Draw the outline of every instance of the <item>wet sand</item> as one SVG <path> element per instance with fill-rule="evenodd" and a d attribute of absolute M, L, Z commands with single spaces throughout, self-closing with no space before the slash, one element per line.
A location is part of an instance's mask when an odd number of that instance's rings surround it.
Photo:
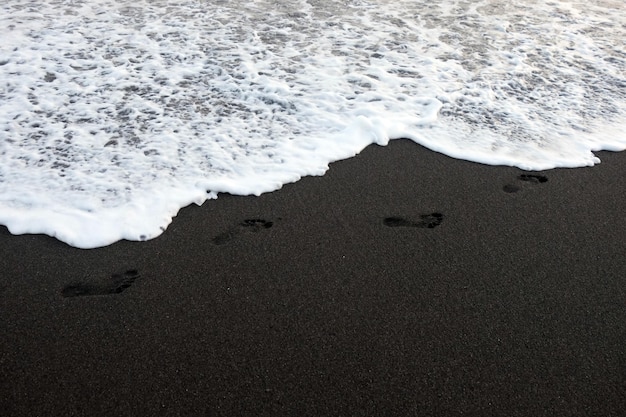
<path fill-rule="evenodd" d="M 13 236 L 0 227 L 0 370 L 0 408 L 3 416 L 136 416 L 140 415 L 251 416 L 454 416 L 619 416 L 626 408 L 626 153 L 597 153 L 603 162 L 596 167 L 531 173 L 508 167 L 492 167 L 449 158 L 400 139 L 385 147 L 371 146 L 355 158 L 332 164 L 326 176 L 305 178 L 276 192 L 256 197 L 221 196 L 216 200 L 182 209 L 163 236 L 148 242 L 121 242 L 96 250 L 77 250 L 46 236 Z"/>

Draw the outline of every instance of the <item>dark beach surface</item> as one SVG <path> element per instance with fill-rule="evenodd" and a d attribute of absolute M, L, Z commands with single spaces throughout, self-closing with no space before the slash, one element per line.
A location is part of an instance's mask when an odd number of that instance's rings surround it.
<path fill-rule="evenodd" d="M 158 415 L 225 416 L 456 416 L 624 416 L 626 405 L 626 153 L 598 152 L 603 162 L 596 167 L 531 173 L 508 167 L 492 167 L 449 158 L 400 139 L 385 147 L 370 146 L 355 158 L 332 164 L 325 177 L 309 177 L 260 198 L 223 195 L 217 200 L 182 209 L 163 236 L 148 242 L 121 242 L 97 250 L 78 250 L 45 236 L 12 236 L 3 226 L 0 231 L 0 369 L 0 409 L 3 416 L 147 416 Z"/>

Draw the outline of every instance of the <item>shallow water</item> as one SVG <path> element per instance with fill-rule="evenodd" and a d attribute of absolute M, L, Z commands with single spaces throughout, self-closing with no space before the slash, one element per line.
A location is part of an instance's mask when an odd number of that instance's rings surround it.
<path fill-rule="evenodd" d="M 594 165 L 598 160 L 591 151 L 626 149 L 626 9 L 616 1 L 567 2 L 457 1 L 253 1 L 54 1 L 46 2 L 7 0 L 0 8 L 0 199 L 0 221 L 13 233 L 46 233 L 79 248 L 104 246 L 120 239 L 144 240 L 159 236 L 181 207 L 215 197 L 218 192 L 259 195 L 308 175 L 322 175 L 332 161 L 353 156 L 369 144 L 405 137 L 444 154 L 483 163 L 511 165 L 530 170 Z"/>

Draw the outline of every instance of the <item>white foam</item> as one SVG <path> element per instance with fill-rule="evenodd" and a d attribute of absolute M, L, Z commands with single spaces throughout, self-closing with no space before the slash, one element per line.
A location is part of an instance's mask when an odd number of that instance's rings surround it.
<path fill-rule="evenodd" d="M 593 150 L 626 150 L 626 13 L 619 2 L 596 0 L 582 4 L 565 2 L 455 1 L 346 1 L 164 1 L 90 0 L 83 2 L 6 0 L 0 8 L 0 173 L 0 221 L 13 233 L 46 233 L 81 249 L 103 246 L 121 239 L 144 240 L 160 235 L 180 208 L 193 202 L 199 204 L 221 192 L 259 195 L 308 175 L 322 175 L 332 161 L 354 156 L 369 144 L 404 137 L 451 156 L 489 164 L 512 165 L 531 170 L 594 165 L 599 162 Z"/>

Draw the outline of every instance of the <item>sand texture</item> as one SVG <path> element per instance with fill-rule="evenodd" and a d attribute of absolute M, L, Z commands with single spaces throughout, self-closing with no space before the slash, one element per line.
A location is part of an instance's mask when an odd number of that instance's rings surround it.
<path fill-rule="evenodd" d="M 333 164 L 325 177 L 307 177 L 276 192 L 256 197 L 221 196 L 216 200 L 183 209 L 162 237 L 146 242 L 121 242 L 96 250 L 77 250 L 46 236 L 12 236 L 4 227 L 0 231 L 0 408 L 2 416 L 456 416 L 619 416 L 626 411 L 626 153 L 597 153 L 603 162 L 597 167 L 530 172 L 451 159 L 401 139 L 385 147 L 371 146 L 357 157 Z"/>

